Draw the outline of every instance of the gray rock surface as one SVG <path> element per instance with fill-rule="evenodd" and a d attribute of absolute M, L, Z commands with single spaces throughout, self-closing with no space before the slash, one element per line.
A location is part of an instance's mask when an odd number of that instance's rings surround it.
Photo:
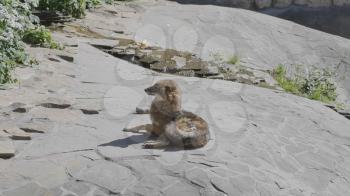
<path fill-rule="evenodd" d="M 9 160 L 0 160 L 1 171 L 0 188 L 2 195 L 22 195 L 26 192 L 38 195 L 87 195 L 91 194 L 100 195 L 118 194 L 125 195 L 243 195 L 310 195 L 314 194 L 349 195 L 350 133 L 348 129 L 350 121 L 329 108 L 320 103 L 274 90 L 265 89 L 226 81 L 164 75 L 160 75 L 108 55 L 80 40 L 77 50 L 75 66 L 65 62 L 57 62 L 55 70 L 46 81 L 47 64 L 41 64 L 32 77 L 22 81 L 24 86 L 36 77 L 41 78 L 35 86 L 15 88 L 0 92 L 13 97 L 10 101 L 2 100 L 2 104 L 9 105 L 13 102 L 22 102 L 23 98 L 15 95 L 24 94 L 27 105 L 36 105 L 26 114 L 11 113 L 2 117 L 13 122 L 24 122 L 28 119 L 44 119 L 52 128 L 42 133 L 32 133 L 32 143 L 13 142 L 17 155 Z M 149 121 L 149 116 L 132 114 L 137 106 L 147 107 L 151 99 L 144 94 L 142 89 L 154 82 L 168 77 L 179 82 L 184 92 L 184 108 L 199 114 L 208 121 L 211 129 L 211 140 L 205 148 L 193 150 L 143 150 L 141 146 L 148 136 L 140 134 L 127 134 L 121 131 L 123 127 L 132 126 Z M 73 105 L 69 108 L 46 108 L 39 105 L 57 96 Z M 94 108 L 101 108 L 101 113 L 94 115 L 86 115 L 77 109 L 81 104 Z M 48 93 L 48 91 L 62 77 L 67 81 L 59 87 L 66 90 Z M 28 88 L 35 92 L 47 92 L 42 98 L 26 93 Z M 75 78 L 61 75 L 61 73 L 79 75 Z M 45 56 L 40 62 L 45 62 Z M 99 69 L 96 74 L 96 65 Z"/>
<path fill-rule="evenodd" d="M 346 38 L 350 39 L 350 26 L 349 22 L 350 16 L 350 6 L 330 6 L 310 8 L 297 5 L 292 5 L 292 6 L 281 8 L 272 8 L 261 10 L 260 12 L 273 16 L 287 20 L 292 21 L 307 27 L 315 29 L 335 35 L 337 35 Z"/>
<path fill-rule="evenodd" d="M 71 35 L 64 40 L 77 43 L 79 47 L 68 47 L 63 51 L 59 51 L 37 48 L 28 48 L 29 52 L 39 60 L 40 64 L 32 68 L 19 68 L 15 73 L 22 83 L 7 86 L 7 90 L 0 90 L 1 123 L 42 130 L 30 133 L 32 140 L 28 141 L 7 140 L 14 145 L 9 149 L 16 154 L 12 159 L 0 159 L 0 195 L 23 196 L 53 195 L 55 196 L 72 195 L 218 195 L 337 195 L 342 196 L 350 194 L 350 120 L 321 103 L 275 90 L 267 89 L 228 81 L 176 76 L 157 73 L 114 57 L 90 45 L 96 39 L 84 38 Z M 148 108 L 152 99 L 143 92 L 144 88 L 161 79 L 172 79 L 177 81 L 183 90 L 183 108 L 198 114 L 206 120 L 210 126 L 211 136 L 210 142 L 204 148 L 192 150 L 172 149 L 172 148 L 157 150 L 142 149 L 142 144 L 149 136 L 145 134 L 122 133 L 122 128 L 149 122 L 149 115 L 134 115 L 135 107 Z M 74 62 L 51 60 L 58 55 L 74 56 Z M 28 108 L 25 113 L 12 112 L 13 105 Z M 100 111 L 94 115 L 83 113 L 80 109 Z M 315 44 L 320 42 L 309 42 Z"/>
<path fill-rule="evenodd" d="M 31 138 L 31 136 L 29 134 L 22 130 L 17 127 L 9 127 L 4 129 L 4 132 L 8 134 L 10 138 L 12 138 L 14 140 L 30 140 Z"/>
<path fill-rule="evenodd" d="M 292 5 L 296 5 L 314 8 L 317 7 L 324 7 L 339 6 L 350 5 L 350 1 L 348 0 L 170 0 L 172 1 L 176 1 L 180 3 L 189 4 L 207 4 L 225 6 L 237 7 L 241 8 L 252 9 L 260 9 L 274 7 L 278 7 L 278 8 L 291 6 Z"/>
<path fill-rule="evenodd" d="M 25 195 L 32 194 L 30 195 L 42 196 L 46 196 L 50 195 L 49 191 L 44 189 L 45 188 L 40 187 L 38 184 L 34 183 L 30 183 L 23 186 L 13 190 L 4 192 L 3 195 L 6 196 L 12 196 Z"/>
<path fill-rule="evenodd" d="M 0 135 L 0 158 L 5 159 L 13 157 L 15 154 L 15 150 L 13 146 L 12 141 L 8 138 L 4 138 L 4 137 Z"/>
<path fill-rule="evenodd" d="M 350 16 L 350 0 L 172 0 L 182 4 L 196 4 L 215 5 L 220 6 L 242 8 L 256 11 L 288 20 L 289 20 L 308 27 L 332 34 L 344 37 L 350 39 L 350 26 L 349 22 Z"/>

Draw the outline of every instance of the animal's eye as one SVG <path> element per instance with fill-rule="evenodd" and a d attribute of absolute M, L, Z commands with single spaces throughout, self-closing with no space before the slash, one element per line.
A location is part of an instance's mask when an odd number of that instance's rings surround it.
<path fill-rule="evenodd" d="M 165 86 L 165 90 L 168 92 L 171 92 L 172 91 L 171 87 L 167 86 Z"/>

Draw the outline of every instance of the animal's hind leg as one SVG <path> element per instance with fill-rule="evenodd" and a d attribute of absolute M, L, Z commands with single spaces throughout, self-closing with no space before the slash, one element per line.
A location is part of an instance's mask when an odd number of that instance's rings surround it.
<path fill-rule="evenodd" d="M 150 133 L 154 132 L 153 131 L 153 125 L 151 124 L 144 124 L 146 125 L 141 125 L 131 128 L 124 128 L 123 131 L 125 132 L 129 132 L 138 133 L 143 130 L 145 130 Z"/>
<path fill-rule="evenodd" d="M 136 108 L 136 114 L 149 114 L 150 112 L 150 110 L 148 109 L 144 109 L 137 107 Z"/>

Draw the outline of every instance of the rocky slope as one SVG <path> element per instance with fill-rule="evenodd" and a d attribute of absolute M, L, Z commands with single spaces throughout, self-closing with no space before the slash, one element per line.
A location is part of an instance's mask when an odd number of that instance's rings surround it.
<path fill-rule="evenodd" d="M 0 131 L 0 156 L 7 159 L 0 159 L 0 196 L 16 196 L 31 195 L 35 196 L 100 195 L 291 195 L 299 196 L 320 195 L 350 195 L 350 177 L 350 121 L 321 103 L 285 93 L 281 91 L 268 89 L 227 81 L 175 76 L 157 73 L 120 59 L 103 52 L 92 45 L 115 46 L 119 41 L 102 37 L 134 37 L 127 34 L 138 22 L 144 21 L 145 13 L 141 10 L 166 8 L 166 6 L 156 8 L 144 7 L 148 4 L 132 4 L 128 6 L 103 7 L 89 14 L 87 19 L 76 22 L 55 33 L 55 38 L 66 45 L 65 51 L 59 51 L 37 48 L 28 48 L 29 52 L 41 63 L 37 66 L 17 69 L 16 74 L 21 83 L 3 87 L 0 91 L 0 126 L 4 131 Z M 121 129 L 149 121 L 149 116 L 133 114 L 136 106 L 148 107 L 152 99 L 144 94 L 143 89 L 158 80 L 167 78 L 177 80 L 184 92 L 183 108 L 199 114 L 210 123 L 211 140 L 205 148 L 186 151 L 182 149 L 146 150 L 140 147 L 149 136 L 144 134 L 126 134 Z M 156 42 L 162 35 L 157 31 L 141 26 L 138 38 Z M 185 21 L 189 18 L 180 19 L 188 13 L 188 7 L 176 6 L 176 11 L 183 10 L 184 15 L 162 18 L 158 18 L 158 24 L 173 24 L 178 21 Z M 197 16 L 195 28 L 204 28 L 203 20 L 208 25 L 209 16 Z M 189 48 L 193 43 L 191 38 L 186 41 L 176 42 L 177 46 Z M 84 24 L 101 34 L 94 33 L 82 27 L 75 28 L 71 26 Z M 213 28 L 208 33 L 220 32 L 222 28 Z M 142 37 L 147 32 L 154 37 Z M 200 8 L 191 6 L 193 13 Z M 208 7 L 209 15 L 211 10 L 217 8 Z M 174 8 L 168 6 L 170 14 Z M 315 32 L 318 35 L 331 36 Z M 126 34 L 120 35 L 123 30 Z"/>
<path fill-rule="evenodd" d="M 261 12 L 281 18 L 295 22 L 302 25 L 322 31 L 332 34 L 341 36 L 350 39 L 350 22 L 349 24 L 350 16 L 350 6 L 338 7 L 325 7 L 313 8 L 294 6 L 290 6 L 285 8 L 276 8 L 266 9 Z"/>
<path fill-rule="evenodd" d="M 292 21 L 305 26 L 343 37 L 350 38 L 349 22 L 350 16 L 350 0 L 254 0 L 228 0 L 224 1 L 210 0 L 205 1 L 201 0 L 177 0 L 175 1 L 184 4 L 204 4 L 243 8 L 258 11 L 270 15 Z"/>
<path fill-rule="evenodd" d="M 350 40 L 308 28 L 288 21 L 246 10 L 206 5 L 184 5 L 166 1 L 147 1 L 143 3 L 139 1 L 135 4 L 131 3 L 126 10 L 113 14 L 108 14 L 96 12 L 87 15 L 88 20 L 84 23 L 93 30 L 108 36 L 117 35 L 109 28 L 116 24 L 125 28 L 129 38 L 139 41 L 146 40 L 153 45 L 190 52 L 205 60 L 213 60 L 219 55 L 222 59 L 226 60 L 233 56 L 238 56 L 241 65 L 260 70 L 270 70 L 280 64 L 293 68 L 297 65 L 303 65 L 307 69 L 312 67 L 321 68 L 328 68 L 335 70 L 339 88 L 338 91 L 339 97 L 338 101 L 350 105 L 350 75 L 349 71 L 350 65 Z"/>

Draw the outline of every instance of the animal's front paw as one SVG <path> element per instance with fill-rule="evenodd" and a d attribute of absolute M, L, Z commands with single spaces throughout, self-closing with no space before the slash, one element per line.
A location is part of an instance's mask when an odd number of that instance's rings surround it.
<path fill-rule="evenodd" d="M 132 132 L 132 130 L 127 128 L 125 128 L 121 131 L 126 132 Z"/>
<path fill-rule="evenodd" d="M 138 133 L 142 132 L 141 131 L 137 129 L 133 128 L 124 128 L 123 131 L 124 132 Z"/>
<path fill-rule="evenodd" d="M 144 109 L 137 107 L 136 108 L 136 112 L 135 110 L 136 114 L 149 114 L 150 113 L 149 109 Z"/>
<path fill-rule="evenodd" d="M 143 144 L 143 148 L 148 149 L 158 149 L 167 147 L 169 144 L 169 142 L 165 140 L 159 139 L 161 140 L 157 139 L 159 140 L 151 140 L 147 141 Z"/>
<path fill-rule="evenodd" d="M 160 144 L 156 141 L 147 141 L 141 146 L 145 149 L 152 149 L 157 148 L 158 144 Z"/>
<path fill-rule="evenodd" d="M 144 112 L 144 110 L 138 107 L 136 107 L 136 114 L 143 114 Z"/>

